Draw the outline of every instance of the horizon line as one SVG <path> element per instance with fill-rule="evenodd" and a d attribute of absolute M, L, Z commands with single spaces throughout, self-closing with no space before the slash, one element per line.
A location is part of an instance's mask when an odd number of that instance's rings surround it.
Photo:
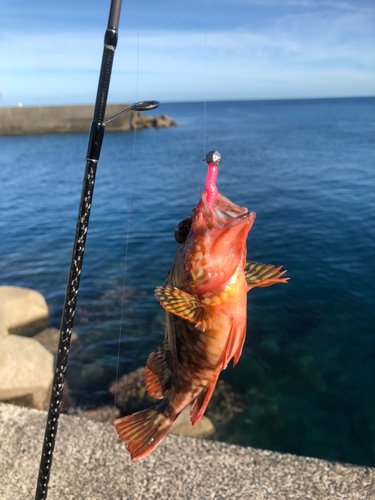
<path fill-rule="evenodd" d="M 374 99 L 375 95 L 369 95 L 367 96 L 344 96 L 310 97 L 280 98 L 261 98 L 239 99 L 201 100 L 161 101 L 160 104 L 185 104 L 210 103 L 233 102 L 262 102 L 295 101 L 304 101 L 309 100 L 313 101 L 330 100 L 365 99 Z M 31 105 L 1 106 L 0 102 L 0 109 L 11 108 L 24 108 L 47 107 L 64 107 L 87 106 L 95 106 L 95 101 L 90 103 L 72 104 L 49 104 Z M 129 104 L 129 102 L 108 102 L 107 105 L 114 105 Z"/>

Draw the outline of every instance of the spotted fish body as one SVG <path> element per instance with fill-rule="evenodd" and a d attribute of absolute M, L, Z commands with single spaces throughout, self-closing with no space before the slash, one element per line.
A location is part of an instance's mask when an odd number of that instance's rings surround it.
<path fill-rule="evenodd" d="M 207 205 L 207 191 L 205 191 L 193 214 L 176 226 L 175 237 L 179 244 L 174 261 L 167 277 L 165 286 L 158 286 L 154 294 L 166 311 L 165 341 L 149 357 L 146 368 L 146 388 L 150 396 L 163 400 L 155 407 L 115 420 L 115 426 L 121 439 L 127 443 L 132 460 L 137 460 L 146 456 L 161 442 L 177 417 L 190 402 L 194 401 L 190 415 L 192 424 L 197 424 L 204 413 L 212 395 L 220 372 L 225 369 L 232 358 L 235 366 L 241 354 L 246 334 L 246 292 L 256 286 L 264 287 L 287 280 L 279 268 L 246 261 L 246 239 L 256 214 L 236 205 L 219 193 L 212 209 Z"/>

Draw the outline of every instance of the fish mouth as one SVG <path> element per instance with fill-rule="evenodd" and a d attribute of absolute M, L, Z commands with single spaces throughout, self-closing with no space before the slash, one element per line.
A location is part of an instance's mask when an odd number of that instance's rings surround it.
<path fill-rule="evenodd" d="M 208 228 L 213 228 L 228 229 L 246 222 L 253 221 L 255 220 L 256 214 L 250 211 L 245 207 L 238 206 L 220 193 L 217 194 L 217 198 L 211 211 L 207 202 L 207 191 L 203 191 L 201 203 L 202 203 L 201 212 Z"/>
<path fill-rule="evenodd" d="M 182 256 L 187 274 L 191 280 L 189 287 L 197 293 L 201 294 L 208 290 L 212 290 L 223 285 L 232 277 L 239 266 L 245 266 L 246 248 L 246 239 L 257 214 L 237 205 L 224 196 L 218 193 L 212 209 L 207 204 L 207 191 L 203 192 L 200 202 L 194 209 L 190 221 L 191 227 L 182 251 Z"/>

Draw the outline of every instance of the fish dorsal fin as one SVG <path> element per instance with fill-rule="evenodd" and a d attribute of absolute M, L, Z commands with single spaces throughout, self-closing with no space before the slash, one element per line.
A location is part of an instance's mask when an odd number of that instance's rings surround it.
<path fill-rule="evenodd" d="M 198 298 L 170 285 L 158 286 L 155 291 L 155 296 L 165 310 L 191 322 L 193 322 L 197 328 L 200 324 L 205 332 L 207 325 L 210 329 L 216 316 L 216 307 L 211 305 L 205 304 Z"/>
<path fill-rule="evenodd" d="M 215 388 L 217 382 L 217 378 L 212 382 L 205 388 L 202 391 L 199 395 L 195 400 L 192 407 L 190 414 L 190 419 L 193 426 L 199 422 L 205 411 L 211 398 Z"/>
<path fill-rule="evenodd" d="M 248 290 L 255 287 L 267 287 L 277 283 L 285 283 L 290 279 L 286 277 L 282 278 L 281 277 L 287 270 L 280 272 L 282 266 L 275 268 L 275 266 L 262 264 L 255 262 L 247 261 L 246 265 L 244 270 L 246 279 L 248 286 Z"/>
<path fill-rule="evenodd" d="M 151 353 L 147 362 L 145 376 L 145 384 L 147 392 L 150 396 L 158 399 L 162 399 L 166 391 L 170 388 L 171 382 L 171 373 L 165 353 L 164 346 L 160 346 L 157 350 Z"/>

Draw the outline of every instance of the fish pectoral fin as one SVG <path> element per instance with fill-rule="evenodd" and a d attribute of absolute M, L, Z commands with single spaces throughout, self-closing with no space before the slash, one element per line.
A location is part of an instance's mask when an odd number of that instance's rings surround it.
<path fill-rule="evenodd" d="M 194 323 L 197 328 L 201 324 L 204 332 L 207 326 L 211 328 L 216 315 L 216 307 L 203 304 L 198 298 L 169 285 L 164 286 L 158 286 L 155 291 L 155 296 L 165 310 L 182 318 Z"/>
<path fill-rule="evenodd" d="M 164 346 L 162 345 L 155 351 L 151 353 L 147 361 L 145 375 L 145 384 L 147 392 L 150 396 L 158 399 L 162 399 L 167 390 L 170 389 L 171 383 L 171 373 L 167 359 L 165 355 Z"/>
<path fill-rule="evenodd" d="M 199 395 L 195 400 L 192 407 L 190 414 L 190 419 L 193 426 L 199 422 L 205 411 L 211 398 L 215 388 L 217 382 L 217 378 L 212 382 L 205 388 L 202 391 Z"/>
<path fill-rule="evenodd" d="M 247 261 L 244 270 L 246 279 L 248 286 L 248 292 L 251 288 L 258 287 L 267 287 L 277 283 L 285 283 L 291 278 L 285 277 L 281 278 L 281 276 L 287 272 L 286 270 L 280 272 L 282 266 L 276 268 L 272 265 L 261 264 L 256 262 Z"/>

